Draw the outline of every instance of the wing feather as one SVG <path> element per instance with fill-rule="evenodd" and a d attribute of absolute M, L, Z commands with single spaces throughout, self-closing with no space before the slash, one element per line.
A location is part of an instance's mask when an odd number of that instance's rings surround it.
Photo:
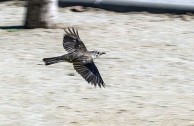
<path fill-rule="evenodd" d="M 94 62 L 83 64 L 84 63 L 75 62 L 77 63 L 73 63 L 74 67 L 75 70 L 89 83 L 90 83 L 95 86 L 98 85 L 99 87 L 103 87 L 101 86 L 105 87 L 105 83 L 104 83 L 100 74 L 95 64 L 94 63 Z"/>
<path fill-rule="evenodd" d="M 84 44 L 81 40 L 79 36 L 78 31 L 73 28 L 67 28 L 69 29 L 64 29 L 65 33 L 64 37 L 63 38 L 63 46 L 66 51 L 70 53 L 76 51 L 87 51 L 87 49 Z"/>

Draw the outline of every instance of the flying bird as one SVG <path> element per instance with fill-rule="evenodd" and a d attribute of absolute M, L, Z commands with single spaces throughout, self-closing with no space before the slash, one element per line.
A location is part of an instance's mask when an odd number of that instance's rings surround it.
<path fill-rule="evenodd" d="M 105 52 L 93 51 L 88 51 L 86 47 L 80 38 L 77 30 L 73 28 L 69 28 L 64 30 L 65 32 L 63 39 L 63 43 L 62 43 L 64 48 L 68 53 L 61 56 L 54 57 L 48 58 L 43 58 L 45 65 L 49 65 L 61 62 L 67 62 L 72 63 L 75 70 L 89 83 L 90 83 L 96 87 L 97 85 L 100 87 L 105 87 L 105 84 L 94 62 L 94 60 L 103 54 L 105 54 Z"/>

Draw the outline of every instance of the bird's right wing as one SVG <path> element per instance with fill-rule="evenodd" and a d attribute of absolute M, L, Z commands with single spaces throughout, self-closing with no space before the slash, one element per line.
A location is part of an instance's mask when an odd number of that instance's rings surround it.
<path fill-rule="evenodd" d="M 79 62 L 74 62 L 73 65 L 75 70 L 89 83 L 90 83 L 96 87 L 97 84 L 99 87 L 103 87 L 101 86 L 105 87 L 105 83 L 104 83 L 100 74 L 96 66 L 93 61 L 92 62 L 84 64 Z"/>
<path fill-rule="evenodd" d="M 70 29 L 69 27 L 68 29 L 63 30 L 65 31 L 65 34 L 63 40 L 63 46 L 66 51 L 70 53 L 76 51 L 87 51 L 87 50 L 84 44 L 81 40 L 79 36 L 78 31 L 73 28 Z"/>

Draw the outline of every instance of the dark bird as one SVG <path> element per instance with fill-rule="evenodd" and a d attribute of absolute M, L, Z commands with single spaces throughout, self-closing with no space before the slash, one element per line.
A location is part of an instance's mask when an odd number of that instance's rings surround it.
<path fill-rule="evenodd" d="M 84 44 L 81 40 L 79 36 L 78 31 L 73 28 L 69 28 L 64 30 L 65 32 L 63 39 L 63 46 L 64 48 L 68 53 L 64 55 L 55 57 L 47 58 L 43 58 L 45 65 L 50 65 L 56 63 L 63 62 L 67 62 L 72 63 L 75 70 L 89 83 L 90 83 L 96 87 L 97 84 L 100 87 L 105 87 L 105 84 L 93 60 L 99 57 L 100 55 L 105 54 L 104 52 L 94 51 L 88 51 Z"/>

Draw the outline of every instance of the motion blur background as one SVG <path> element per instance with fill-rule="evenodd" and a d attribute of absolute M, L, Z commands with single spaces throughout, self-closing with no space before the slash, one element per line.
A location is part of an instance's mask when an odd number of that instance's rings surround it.
<path fill-rule="evenodd" d="M 116 126 L 120 125 L 125 126 L 148 126 L 152 125 L 157 126 L 190 126 L 194 125 L 194 68 L 194 16 L 193 12 L 194 4 L 193 0 L 165 0 L 161 1 L 141 0 L 132 1 L 126 0 L 117 1 L 111 0 L 70 0 L 62 0 L 58 1 L 54 0 L 30 0 L 30 2 L 18 0 L 14 1 L 6 0 L 0 2 L 0 100 L 0 126 L 54 126 L 58 125 L 67 126 Z M 95 62 L 107 86 L 106 88 L 95 88 L 89 84 L 73 69 L 72 64 L 66 63 L 61 63 L 50 66 L 45 66 L 42 61 L 42 58 L 56 56 L 66 53 L 62 46 L 62 41 L 65 27 L 74 27 L 78 29 L 81 39 L 89 50 L 94 50 L 105 51 L 107 54 L 94 61 Z"/>

